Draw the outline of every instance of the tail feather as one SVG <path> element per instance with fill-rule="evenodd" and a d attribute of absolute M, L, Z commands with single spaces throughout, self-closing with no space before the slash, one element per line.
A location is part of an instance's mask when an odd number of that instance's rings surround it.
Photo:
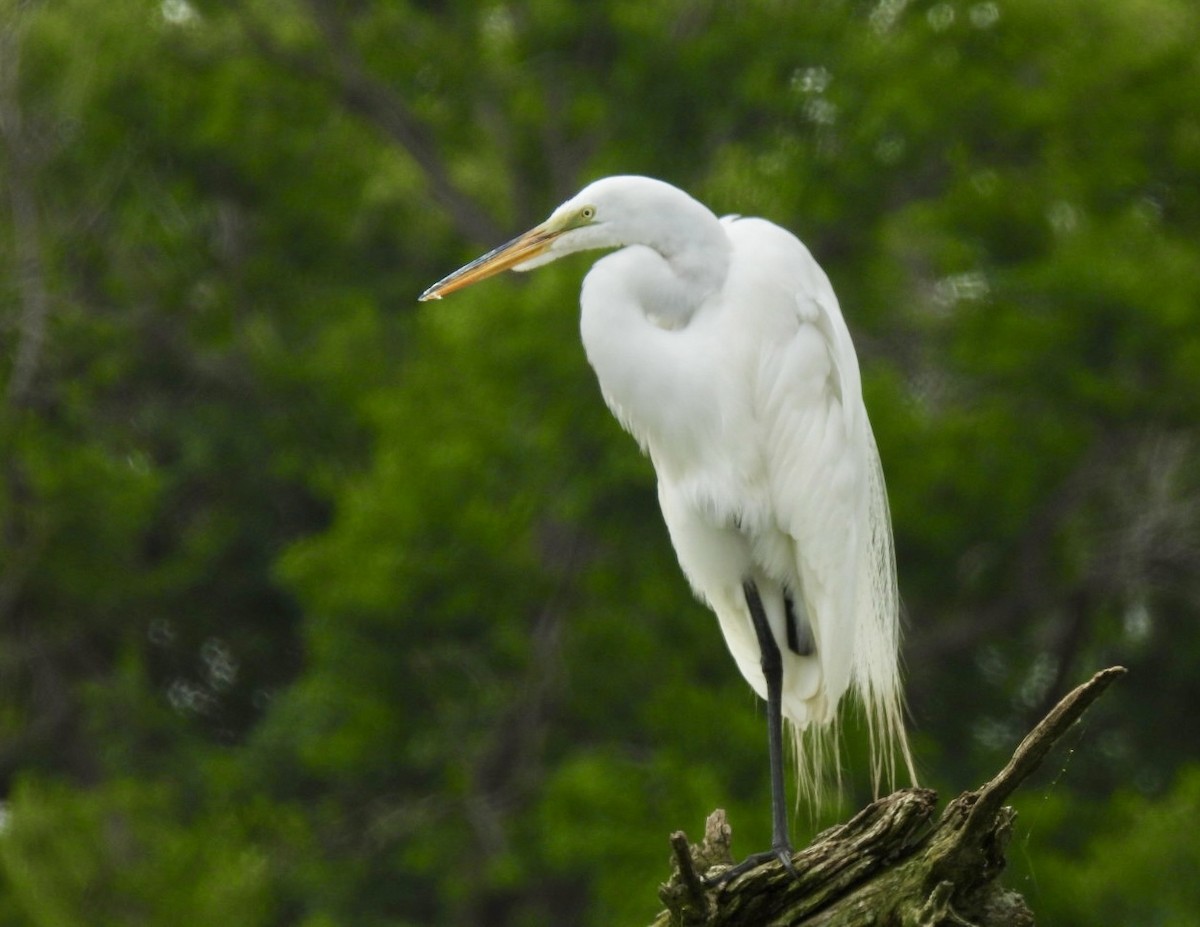
<path fill-rule="evenodd" d="M 867 503 L 862 517 L 855 602 L 851 687 L 868 729 L 872 783 L 875 794 L 895 787 L 898 762 L 914 786 L 918 779 L 904 725 L 904 705 L 899 664 L 900 608 L 890 516 L 883 473 L 876 445 L 868 426 Z M 823 804 L 831 783 L 838 794 L 841 790 L 840 705 L 828 705 L 821 722 L 788 725 L 797 771 L 797 799 L 815 808 Z"/>
<path fill-rule="evenodd" d="M 917 778 L 904 724 L 904 707 L 899 660 L 901 615 L 890 514 L 883 471 L 874 439 L 868 427 L 869 489 L 866 569 L 860 571 L 857 616 L 854 685 L 866 716 L 871 743 L 873 785 L 877 795 L 882 784 L 894 787 L 896 759 L 901 760 L 911 782 L 916 785 Z"/>

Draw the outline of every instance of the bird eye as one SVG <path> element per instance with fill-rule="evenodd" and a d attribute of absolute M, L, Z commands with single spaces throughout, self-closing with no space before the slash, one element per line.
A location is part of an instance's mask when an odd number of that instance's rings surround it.
<path fill-rule="evenodd" d="M 585 220 L 590 220 L 594 218 L 596 213 L 595 206 L 584 206 L 580 211 L 580 217 Z"/>

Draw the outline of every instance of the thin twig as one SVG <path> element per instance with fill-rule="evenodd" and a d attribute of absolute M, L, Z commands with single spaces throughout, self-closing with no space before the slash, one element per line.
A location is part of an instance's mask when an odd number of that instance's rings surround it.
<path fill-rule="evenodd" d="M 971 833 L 977 828 L 989 828 L 996 813 L 1007 798 L 1041 763 L 1056 742 L 1113 681 L 1126 673 L 1125 667 L 1115 666 L 1096 673 L 1091 679 L 1066 695 L 1022 741 L 1005 767 L 978 791 L 978 796 L 968 816 L 964 829 Z"/>

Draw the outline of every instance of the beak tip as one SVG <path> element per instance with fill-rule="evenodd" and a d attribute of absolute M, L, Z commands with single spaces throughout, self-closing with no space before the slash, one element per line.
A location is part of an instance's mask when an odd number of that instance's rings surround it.
<path fill-rule="evenodd" d="M 478 281 L 508 269 L 529 269 L 519 266 L 542 256 L 562 230 L 548 230 L 543 224 L 477 258 L 431 286 L 418 297 L 419 302 L 436 300 Z"/>

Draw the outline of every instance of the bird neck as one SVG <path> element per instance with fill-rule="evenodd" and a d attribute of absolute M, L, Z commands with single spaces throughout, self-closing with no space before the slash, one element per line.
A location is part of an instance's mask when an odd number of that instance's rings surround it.
<path fill-rule="evenodd" d="M 723 287 L 730 261 L 730 248 L 728 240 L 719 222 L 714 219 L 688 228 L 685 234 L 668 238 L 650 245 L 664 261 L 664 273 L 645 279 L 646 292 L 641 293 L 641 304 L 650 316 L 663 327 L 674 328 L 685 326 L 700 306 Z"/>

